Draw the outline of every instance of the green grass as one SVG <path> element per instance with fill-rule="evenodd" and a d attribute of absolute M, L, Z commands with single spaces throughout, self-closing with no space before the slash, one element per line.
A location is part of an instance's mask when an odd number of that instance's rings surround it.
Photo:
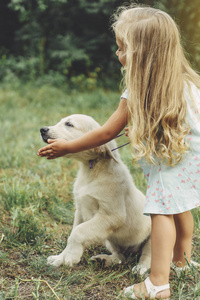
<path fill-rule="evenodd" d="M 0 300 L 7 299 L 74 299 L 120 299 L 120 291 L 126 286 L 143 279 L 138 275 L 133 275 L 131 271 L 134 261 L 129 261 L 125 264 L 111 267 L 107 269 L 98 264 L 94 264 L 89 261 L 90 256 L 106 251 L 103 247 L 91 247 L 85 251 L 80 263 L 71 269 L 65 266 L 56 269 L 46 264 L 47 257 L 53 253 L 58 253 L 64 249 L 72 227 L 74 211 L 72 191 L 72 187 L 78 167 L 78 163 L 72 159 L 61 158 L 51 161 L 36 156 L 37 150 L 44 145 L 41 140 L 39 130 L 41 126 L 54 124 L 67 115 L 74 113 L 84 113 L 92 116 L 102 125 L 118 105 L 119 93 L 99 89 L 84 93 L 72 92 L 48 86 L 36 87 L 14 83 L 0 88 L 0 138 L 1 142 L 0 153 L 0 286 Z M 180 279 L 171 271 L 172 299 L 200 299 L 199 271 L 192 269 L 186 273 L 182 273 Z M 138 188 L 145 192 L 146 188 L 144 177 L 139 169 L 132 166 L 129 147 L 125 147 L 120 150 L 122 159 L 129 167 Z M 200 226 L 199 209 L 193 211 L 196 226 L 193 241 L 193 259 L 200 262 L 199 255 L 200 244 L 199 233 Z M 123 144 L 127 138 L 122 137 L 118 143 Z"/>

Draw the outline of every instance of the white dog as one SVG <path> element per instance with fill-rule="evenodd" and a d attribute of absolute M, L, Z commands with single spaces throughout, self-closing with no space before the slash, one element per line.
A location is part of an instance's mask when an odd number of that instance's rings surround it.
<path fill-rule="evenodd" d="M 110 151 L 117 146 L 114 140 L 102 146 L 94 149 L 72 154 L 68 154 L 67 157 L 71 157 L 80 161 L 80 166 L 73 190 L 76 209 L 73 228 L 66 247 L 61 254 L 48 257 L 48 264 L 58 267 L 63 264 L 71 266 L 80 262 L 84 249 L 89 245 L 105 243 L 106 247 L 111 253 L 111 255 L 101 254 L 90 258 L 93 260 L 102 261 L 106 267 L 114 263 L 120 263 L 126 261 L 126 255 L 132 253 L 141 253 L 137 269 L 142 275 L 150 266 L 150 217 L 143 215 L 144 196 L 135 186 L 128 169 L 121 160 L 118 151 Z M 54 126 L 40 128 L 42 138 L 46 142 L 48 138 L 52 139 L 61 138 L 68 140 L 75 139 L 100 126 L 93 118 L 85 115 L 75 114 L 62 119 L 59 123 Z"/>

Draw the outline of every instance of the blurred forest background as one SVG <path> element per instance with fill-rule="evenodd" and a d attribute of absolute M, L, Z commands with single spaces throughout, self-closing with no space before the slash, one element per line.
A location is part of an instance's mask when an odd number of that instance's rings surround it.
<path fill-rule="evenodd" d="M 96 119 L 100 124 L 104 124 L 118 105 L 120 96 L 119 85 L 121 77 L 120 64 L 115 54 L 117 48 L 114 35 L 110 29 L 110 17 L 118 6 L 124 4 L 125 0 L 0 0 L 0 161 L 0 300 L 21 299 L 58 299 L 67 300 L 72 299 L 105 300 L 121 299 L 120 294 L 124 287 L 138 282 L 138 274 L 133 275 L 131 269 L 136 264 L 137 256 L 126 263 L 105 268 L 100 264 L 91 264 L 89 257 L 107 251 L 102 247 L 92 246 L 86 250 L 80 264 L 71 268 L 66 267 L 54 268 L 46 264 L 46 260 L 49 255 L 60 253 L 64 248 L 72 228 L 74 209 L 72 187 L 78 168 L 78 162 L 72 159 L 62 158 L 50 161 L 39 158 L 36 154 L 38 149 L 45 145 L 40 136 L 40 127 L 56 124 L 61 118 L 74 113 L 88 114 Z M 183 39 L 182 41 L 188 58 L 195 70 L 200 71 L 200 0 L 145 0 L 137 2 L 147 4 L 168 11 L 179 25 Z M 173 299 L 200 299 L 200 272 L 192 268 L 178 276 L 173 271 L 170 278 Z M 129 147 L 124 147 L 119 150 L 122 159 L 129 168 L 136 185 L 144 194 L 146 190 L 146 182 L 140 168 L 133 166 Z M 195 222 L 195 230 L 193 238 L 193 260 L 200 263 L 200 207 L 192 211 Z M 120 137 L 119 146 L 127 142 L 127 137 Z"/>
<path fill-rule="evenodd" d="M 114 87 L 117 81 L 119 84 L 120 74 L 120 67 L 116 60 L 115 53 L 116 50 L 115 39 L 110 28 L 110 17 L 118 6 L 122 5 L 126 1 L 115 0 L 111 1 L 107 0 L 0 0 L 0 81 L 4 81 L 9 82 L 13 80 L 28 81 L 35 81 L 36 84 L 52 84 L 58 86 L 65 84 L 82 89 L 94 89 L 99 85 L 110 88 Z M 143 0 L 136 3 L 142 3 L 159 8 L 169 13 L 176 21 L 180 28 L 183 39 L 182 41 L 188 58 L 195 70 L 200 71 L 200 0 Z"/>

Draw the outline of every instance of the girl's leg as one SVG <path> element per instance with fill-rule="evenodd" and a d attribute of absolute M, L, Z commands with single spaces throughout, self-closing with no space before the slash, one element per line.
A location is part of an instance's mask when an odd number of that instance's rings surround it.
<path fill-rule="evenodd" d="M 164 285 L 169 282 L 170 265 L 174 246 L 176 237 L 176 232 L 174 220 L 173 215 L 151 215 L 152 224 L 151 243 L 151 266 L 150 279 L 154 286 Z M 141 294 L 145 294 L 146 299 L 148 296 L 144 283 L 141 283 L 134 286 L 134 292 L 136 296 L 140 299 Z M 170 297 L 170 290 L 166 290 L 158 293 L 155 297 L 163 299 Z"/>
<path fill-rule="evenodd" d="M 191 255 L 192 241 L 192 237 L 194 228 L 194 224 L 193 217 L 191 211 L 186 211 L 186 212 L 179 214 L 174 215 L 174 220 L 176 228 L 176 242 L 174 247 L 173 262 L 178 266 L 183 267 L 186 263 L 186 258 L 190 264 Z"/>
<path fill-rule="evenodd" d="M 169 282 L 169 277 L 171 260 L 176 238 L 176 230 L 173 215 L 151 215 L 152 225 L 152 230 L 151 241 L 152 245 L 151 252 L 151 260 L 152 258 L 150 278 L 154 285 L 161 285 L 165 284 Z"/>

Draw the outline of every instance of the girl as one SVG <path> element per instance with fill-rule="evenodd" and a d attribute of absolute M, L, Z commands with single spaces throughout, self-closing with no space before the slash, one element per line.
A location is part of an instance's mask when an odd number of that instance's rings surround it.
<path fill-rule="evenodd" d="M 39 150 L 38 155 L 53 159 L 68 154 L 99 146 L 111 140 L 128 124 L 128 134 L 133 150 L 133 162 L 139 161 L 146 176 L 148 184 L 144 213 L 151 215 L 152 225 L 152 257 L 150 276 L 143 282 L 125 289 L 124 295 L 136 299 L 149 298 L 166 299 L 170 297 L 169 277 L 171 258 L 173 252 L 173 263 L 180 268 L 186 266 L 186 260 L 191 263 L 191 245 L 193 230 L 193 218 L 190 210 L 200 205 L 200 78 L 189 65 L 184 55 L 180 42 L 179 32 L 175 23 L 169 15 L 159 10 L 147 7 L 122 7 L 115 13 L 113 26 L 118 47 L 116 54 L 123 67 L 126 90 L 122 95 L 118 108 L 101 128 L 91 131 L 81 138 L 68 142 L 61 139 L 47 141 L 49 145 Z"/>

